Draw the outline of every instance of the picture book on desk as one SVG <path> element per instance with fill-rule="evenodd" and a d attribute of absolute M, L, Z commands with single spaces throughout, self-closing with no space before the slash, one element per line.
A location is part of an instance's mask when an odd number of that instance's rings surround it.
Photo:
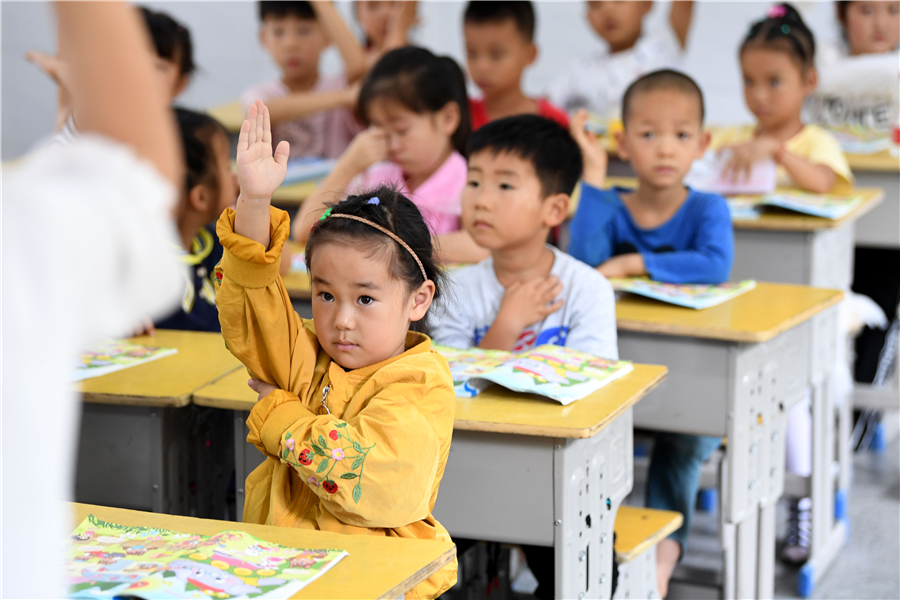
<path fill-rule="evenodd" d="M 103 521 L 90 514 L 73 532 L 66 565 L 66 582 L 70 598 L 106 598 L 123 597 L 179 599 L 184 598 L 260 599 L 289 597 L 322 575 L 347 555 L 346 551 L 330 549 L 296 549 L 268 542 L 239 531 L 226 531 L 210 536 L 180 533 L 158 528 L 132 527 Z"/>
<path fill-rule="evenodd" d="M 592 355 L 556 345 L 542 345 L 520 353 L 477 349 L 459 349 L 436 345 L 435 349 L 448 359 L 457 397 L 473 397 L 494 383 L 517 392 L 532 393 L 547 397 L 565 405 L 583 398 L 633 370 L 631 362 L 599 358 Z"/>
<path fill-rule="evenodd" d="M 76 362 L 71 381 L 79 381 L 104 375 L 172 355 L 177 353 L 177 349 L 141 345 L 119 340 L 104 342 L 90 349 L 83 351 Z"/>
<path fill-rule="evenodd" d="M 836 220 L 844 217 L 857 207 L 862 201 L 862 196 L 858 195 L 840 196 L 811 194 L 798 191 L 779 191 L 779 192 L 756 197 L 743 197 L 729 198 L 728 202 L 733 220 L 754 220 L 760 218 L 762 211 L 765 207 L 775 207 L 832 220 Z"/>
<path fill-rule="evenodd" d="M 717 152 L 710 150 L 702 157 L 694 162 L 684 180 L 685 185 L 697 190 L 715 193 L 727 196 L 739 195 L 764 194 L 774 192 L 776 187 L 776 165 L 772 160 L 760 161 L 753 164 L 748 176 L 735 179 L 725 175 L 726 168 L 731 159 L 731 151 L 725 151 Z"/>
<path fill-rule="evenodd" d="M 318 157 L 303 157 L 290 160 L 287 166 L 286 173 L 283 185 L 287 185 L 322 179 L 332 171 L 336 162 L 335 160 Z"/>
<path fill-rule="evenodd" d="M 754 288 L 756 283 L 752 280 L 714 285 L 706 284 L 677 284 L 663 283 L 637 277 L 635 278 L 610 278 L 609 280 L 615 291 L 632 293 L 687 308 L 700 309 L 708 308 L 720 304 L 744 293 Z"/>

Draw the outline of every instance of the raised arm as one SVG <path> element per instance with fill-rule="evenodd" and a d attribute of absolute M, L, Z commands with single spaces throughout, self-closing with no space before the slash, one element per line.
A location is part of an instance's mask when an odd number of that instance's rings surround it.
<path fill-rule="evenodd" d="M 674 0 L 670 9 L 670 13 L 669 17 L 671 26 L 678 39 L 682 49 L 686 48 L 688 35 L 692 19 L 693 11 L 693 1 L 687 0 Z"/>
<path fill-rule="evenodd" d="M 331 1 L 318 0 L 310 3 L 310 4 L 329 40 L 336 45 L 345 65 L 345 75 L 348 82 L 352 82 L 362 77 L 366 72 L 365 56 L 362 48 L 340 15 Z"/>
<path fill-rule="evenodd" d="M 67 60 L 72 108 L 77 116 L 79 131 L 98 133 L 131 146 L 138 155 L 151 162 L 164 177 L 179 187 L 182 168 L 175 127 L 166 97 L 157 82 L 149 50 L 152 46 L 137 11 L 127 4 L 115 2 L 57 2 L 56 8 L 59 19 L 59 53 Z"/>
<path fill-rule="evenodd" d="M 305 117 L 323 111 L 338 108 L 351 108 L 355 105 L 359 90 L 358 85 L 353 85 L 344 89 L 325 92 L 306 92 L 294 93 L 284 97 L 268 99 L 266 105 L 270 112 L 271 123 L 276 125 Z"/>

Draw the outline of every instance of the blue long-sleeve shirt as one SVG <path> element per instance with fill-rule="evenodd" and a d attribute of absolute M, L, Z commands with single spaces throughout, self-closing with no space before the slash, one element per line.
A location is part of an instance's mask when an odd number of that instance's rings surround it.
<path fill-rule="evenodd" d="M 701 192 L 690 189 L 685 202 L 667 222 L 654 229 L 642 229 L 635 224 L 619 195 L 631 191 L 620 188 L 600 190 L 582 182 L 581 198 L 578 209 L 570 225 L 571 240 L 568 250 L 572 256 L 592 266 L 597 266 L 618 254 L 637 252 L 642 255 L 650 279 L 671 283 L 721 283 L 728 280 L 733 260 L 734 250 L 733 232 L 730 214 L 725 199 L 716 194 Z"/>

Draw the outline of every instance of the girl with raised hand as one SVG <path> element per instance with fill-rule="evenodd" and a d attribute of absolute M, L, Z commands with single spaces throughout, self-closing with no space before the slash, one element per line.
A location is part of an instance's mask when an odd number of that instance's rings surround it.
<path fill-rule="evenodd" d="M 420 329 L 434 300 L 440 296 L 442 273 L 436 263 L 430 232 L 416 206 L 402 194 L 383 186 L 333 204 L 315 221 L 306 246 L 306 259 L 312 282 L 312 321 L 304 321 L 295 313 L 278 271 L 280 255 L 290 230 L 288 214 L 270 206 L 271 196 L 284 179 L 289 147 L 282 141 L 272 154 L 269 113 L 261 101 L 250 107 L 239 137 L 237 163 L 241 191 L 236 210 L 226 209 L 216 228 L 225 251 L 216 275 L 219 286 L 216 299 L 227 348 L 247 366 L 260 399 L 249 415 L 249 438 L 268 458 L 246 479 L 244 521 L 344 533 L 449 540 L 447 530 L 431 516 L 449 451 L 456 402 L 447 361 L 431 349 L 431 339 L 410 329 Z M 411 597 L 437 597 L 456 582 L 456 561 L 416 587 Z"/>

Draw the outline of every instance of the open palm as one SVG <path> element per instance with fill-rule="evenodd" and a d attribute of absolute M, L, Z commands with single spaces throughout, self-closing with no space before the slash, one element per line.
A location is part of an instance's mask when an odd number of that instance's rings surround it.
<path fill-rule="evenodd" d="M 246 198 L 269 199 L 284 180 L 289 153 L 289 144 L 285 141 L 278 143 L 273 156 L 270 118 L 268 108 L 258 99 L 255 104 L 249 107 L 247 118 L 242 124 L 237 147 L 237 169 L 241 193 Z"/>

